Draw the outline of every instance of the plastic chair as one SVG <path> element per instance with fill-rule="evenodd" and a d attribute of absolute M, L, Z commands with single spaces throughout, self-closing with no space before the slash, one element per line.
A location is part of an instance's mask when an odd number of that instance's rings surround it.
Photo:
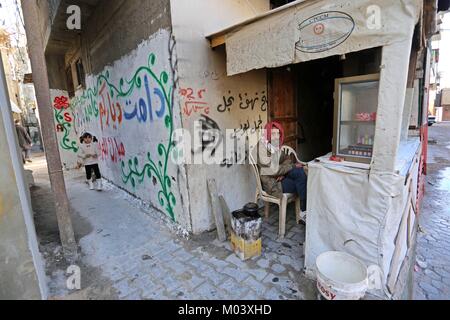
<path fill-rule="evenodd" d="M 305 172 L 306 175 L 308 175 L 308 163 L 300 161 L 295 150 L 292 148 L 286 145 L 284 145 L 281 147 L 281 151 L 287 154 L 288 156 L 293 155 L 295 156 L 296 161 L 304 166 L 303 168 Z"/>
<path fill-rule="evenodd" d="M 292 148 L 286 145 L 284 145 L 281 147 L 281 151 L 285 153 L 290 156 L 290 155 L 294 155 L 297 162 L 300 163 L 306 167 L 307 165 L 307 163 L 300 161 L 295 150 Z"/>
<path fill-rule="evenodd" d="M 268 219 L 269 215 L 270 207 L 270 203 L 278 204 L 279 210 L 279 239 L 283 239 L 285 235 L 286 219 L 286 214 L 287 204 L 293 201 L 295 201 L 296 218 L 297 224 L 300 220 L 301 216 L 300 217 L 301 203 L 299 197 L 295 194 L 289 194 L 287 193 L 283 194 L 281 198 L 276 197 L 269 194 L 263 190 L 262 185 L 260 178 L 259 167 L 258 169 L 257 163 L 254 159 L 251 153 L 249 155 L 250 159 L 250 163 L 254 172 L 256 180 L 256 191 L 255 200 L 256 204 L 261 199 L 264 203 L 265 207 L 264 210 L 265 214 L 265 218 Z"/>

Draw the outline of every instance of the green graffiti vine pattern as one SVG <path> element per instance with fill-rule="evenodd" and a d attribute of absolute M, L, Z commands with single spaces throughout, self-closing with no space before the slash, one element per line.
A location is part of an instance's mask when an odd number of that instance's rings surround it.
<path fill-rule="evenodd" d="M 132 78 L 128 80 L 121 78 L 118 87 L 111 83 L 109 79 L 109 72 L 100 75 L 97 79 L 96 85 L 92 88 L 85 90 L 76 103 L 79 104 L 87 100 L 90 102 L 85 109 L 85 116 L 87 121 L 89 121 L 89 116 L 93 116 L 98 119 L 99 111 L 96 100 L 98 96 L 100 86 L 104 81 L 109 88 L 109 92 L 112 98 L 124 98 L 129 96 L 133 93 L 135 89 L 140 89 L 143 83 L 141 78 L 144 74 L 148 74 L 158 85 L 163 92 L 165 101 L 168 107 L 169 114 L 165 117 L 164 122 L 165 126 L 168 130 L 169 140 L 167 144 L 159 144 L 157 148 L 159 159 L 157 165 L 152 159 L 152 154 L 148 151 L 146 160 L 141 170 L 138 158 L 129 159 L 126 166 L 124 161 L 121 162 L 122 180 L 124 184 L 130 183 L 134 189 L 137 183 L 141 183 L 148 178 L 159 184 L 161 189 L 158 193 L 158 200 L 161 206 L 164 207 L 171 219 L 175 221 L 174 207 L 176 204 L 176 198 L 171 190 L 172 184 L 167 172 L 169 156 L 174 144 L 172 139 L 172 135 L 174 130 L 173 121 L 173 108 L 172 93 L 173 87 L 169 82 L 169 74 L 163 70 L 159 76 L 153 71 L 156 61 L 156 55 L 152 52 L 148 58 L 147 65 L 138 68 Z"/>
<path fill-rule="evenodd" d="M 173 109 L 172 92 L 173 88 L 169 81 L 169 75 L 164 70 L 158 77 L 152 69 L 156 62 L 156 55 L 150 54 L 147 66 L 140 67 L 136 72 L 132 79 L 125 82 L 129 89 L 124 92 L 123 88 L 125 84 L 123 79 L 120 80 L 120 89 L 125 95 L 129 95 L 135 87 L 140 88 L 142 85 L 142 80 L 140 76 L 144 73 L 149 74 L 159 86 L 163 93 L 165 101 L 168 106 L 169 113 L 165 118 L 164 123 L 169 132 L 169 140 L 167 145 L 159 144 L 157 150 L 160 159 L 157 165 L 153 160 L 150 152 L 147 153 L 147 158 L 146 162 L 140 170 L 137 156 L 132 159 L 128 160 L 128 173 L 126 172 L 124 160 L 121 164 L 122 169 L 123 181 L 126 185 L 129 181 L 134 188 L 137 182 L 142 183 L 146 177 L 150 178 L 154 177 L 162 189 L 158 192 L 158 198 L 160 205 L 164 207 L 172 220 L 176 220 L 173 208 L 176 204 L 176 199 L 174 195 L 171 191 L 171 180 L 167 173 L 169 156 L 173 145 L 172 136 L 174 128 L 173 125 Z"/>
<path fill-rule="evenodd" d="M 77 153 L 79 149 L 78 146 L 77 141 L 72 140 L 69 138 L 72 126 L 72 124 L 66 121 L 63 115 L 65 109 L 60 108 L 62 109 L 59 110 L 55 108 L 54 110 L 55 114 L 55 118 L 58 124 L 58 127 L 62 129 L 63 133 L 63 136 L 60 143 L 61 147 L 65 150 L 70 151 Z"/>

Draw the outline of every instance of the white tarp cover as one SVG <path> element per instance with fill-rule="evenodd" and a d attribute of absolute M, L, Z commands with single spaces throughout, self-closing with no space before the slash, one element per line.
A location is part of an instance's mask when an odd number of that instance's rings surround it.
<path fill-rule="evenodd" d="M 325 251 L 334 250 L 349 252 L 369 265 L 374 264 L 383 270 L 384 296 L 390 297 L 387 280 L 397 279 L 399 269 L 397 265 L 391 270 L 393 257 L 402 219 L 407 209 L 409 185 L 405 185 L 405 175 L 394 174 L 397 161 L 405 98 L 408 67 L 413 31 L 421 12 L 422 0 L 372 0 L 350 1 L 332 1 L 308 1 L 271 15 L 250 24 L 226 36 L 227 60 L 227 72 L 231 75 L 259 68 L 280 66 L 376 47 L 383 46 L 374 152 L 370 170 L 337 165 L 322 158 L 317 162 L 311 163 L 308 180 L 308 222 L 305 247 L 305 266 L 308 271 L 314 271 L 316 257 Z M 380 28 L 376 27 L 377 21 L 368 18 L 379 8 Z M 406 251 L 403 246 L 397 253 L 400 261 L 404 259 Z M 403 238 L 406 234 L 403 229 L 400 233 Z M 413 158 L 415 150 L 408 155 Z"/>
<path fill-rule="evenodd" d="M 410 37 L 411 27 L 415 25 L 421 9 L 422 0 L 369 0 L 349 1 L 340 0 L 336 1 L 309 1 L 300 3 L 287 9 L 273 14 L 256 21 L 226 35 L 227 67 L 228 76 L 266 67 L 275 67 L 352 52 L 375 47 L 384 46 Z"/>
<path fill-rule="evenodd" d="M 390 293 L 387 288 L 388 277 L 391 271 L 391 264 L 400 223 L 407 206 L 409 184 L 405 185 L 405 176 L 388 173 L 373 172 L 369 174 L 369 170 L 349 167 L 334 163 L 328 160 L 329 156 L 319 158 L 320 162 L 313 162 L 309 164 L 308 187 L 308 221 L 306 232 L 305 265 L 307 274 L 314 275 L 316 258 L 323 252 L 336 250 L 346 252 L 358 258 L 368 265 L 376 265 L 380 267 L 383 273 L 383 297 L 390 297 Z M 404 259 L 406 252 L 401 252 L 400 262 Z M 397 279 L 399 270 L 394 270 L 394 279 Z M 418 174 L 414 171 L 411 175 Z"/>
<path fill-rule="evenodd" d="M 20 113 L 18 114 L 22 113 L 21 109 L 11 100 L 10 99 L 11 108 L 12 112 L 16 113 Z"/>

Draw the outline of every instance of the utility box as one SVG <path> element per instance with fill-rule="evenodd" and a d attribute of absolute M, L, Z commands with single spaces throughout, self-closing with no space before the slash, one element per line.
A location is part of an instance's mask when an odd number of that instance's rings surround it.
<path fill-rule="evenodd" d="M 232 230 L 231 235 L 231 245 L 233 250 L 241 260 L 247 260 L 253 257 L 260 256 L 262 251 L 261 229 L 262 223 L 262 217 L 259 215 L 257 205 L 255 210 L 254 204 L 248 204 L 243 210 L 233 211 L 231 219 Z"/>

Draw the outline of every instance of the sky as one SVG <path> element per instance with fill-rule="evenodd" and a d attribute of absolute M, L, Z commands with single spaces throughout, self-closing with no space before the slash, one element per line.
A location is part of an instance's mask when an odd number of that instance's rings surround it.
<path fill-rule="evenodd" d="M 26 45 L 26 41 L 25 32 L 23 24 L 23 19 L 18 11 L 20 7 L 20 0 L 0 0 L 0 28 L 7 29 L 5 30 L 11 34 L 12 45 L 16 47 L 22 47 Z"/>
<path fill-rule="evenodd" d="M 442 74 L 441 83 L 441 88 L 450 88 L 450 13 L 446 13 L 444 16 L 443 23 L 441 26 L 442 31 L 441 32 L 441 36 L 442 34 L 441 40 L 439 44 L 440 50 L 440 56 L 439 69 Z"/>

